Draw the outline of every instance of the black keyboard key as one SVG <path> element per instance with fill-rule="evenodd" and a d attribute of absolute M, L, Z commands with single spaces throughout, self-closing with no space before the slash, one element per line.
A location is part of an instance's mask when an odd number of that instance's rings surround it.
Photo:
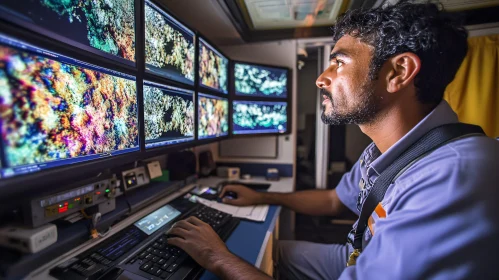
<path fill-rule="evenodd" d="M 128 263 L 128 264 L 132 264 L 136 262 L 135 261 L 138 259 L 136 258 L 132 258 Z"/>
<path fill-rule="evenodd" d="M 139 254 L 138 258 L 140 259 L 144 259 L 147 255 L 147 253 L 148 252 L 144 251 L 140 254 Z"/>
<path fill-rule="evenodd" d="M 152 267 L 149 268 L 146 272 L 150 274 L 153 274 L 154 275 L 155 270 L 156 272 L 156 268 L 152 266 Z"/>
<path fill-rule="evenodd" d="M 94 262 L 89 258 L 88 257 L 86 258 L 80 262 L 89 266 L 96 264 L 94 263 L 96 262 Z"/>
<path fill-rule="evenodd" d="M 146 272 L 152 267 L 152 263 L 150 262 L 148 262 L 146 263 L 140 267 L 140 270 L 146 271 Z"/>
<path fill-rule="evenodd" d="M 166 263 L 167 260 L 163 258 L 162 258 L 156 263 L 159 265 L 164 265 L 162 264 Z"/>
<path fill-rule="evenodd" d="M 89 267 L 83 271 L 82 275 L 89 278 L 97 278 L 97 276 L 103 272 L 106 267 L 101 265 L 96 264 Z"/>
<path fill-rule="evenodd" d="M 154 271 L 156 272 L 152 273 L 156 276 L 160 276 L 163 272 L 163 270 L 162 270 L 158 267 L 154 267 Z"/>
<path fill-rule="evenodd" d="M 160 250 L 156 249 L 155 249 L 153 250 L 152 250 L 151 254 L 158 256 L 159 256 Z"/>
<path fill-rule="evenodd" d="M 153 248 L 152 247 L 148 247 L 146 250 L 147 253 L 151 253 L 153 250 Z"/>
<path fill-rule="evenodd" d="M 167 269 L 166 271 L 172 273 L 173 273 L 178 266 L 178 264 L 176 263 L 172 263 Z"/>
<path fill-rule="evenodd" d="M 154 256 L 155 255 L 149 254 L 144 258 L 147 260 L 152 260 L 152 259 Z"/>
<path fill-rule="evenodd" d="M 157 263 L 160 259 L 160 258 L 155 256 L 155 257 L 152 258 L 152 262 Z"/>

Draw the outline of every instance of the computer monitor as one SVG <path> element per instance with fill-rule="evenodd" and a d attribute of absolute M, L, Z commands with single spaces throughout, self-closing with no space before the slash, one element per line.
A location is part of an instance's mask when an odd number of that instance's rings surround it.
<path fill-rule="evenodd" d="M 146 69 L 147 71 L 173 80 L 191 85 L 194 85 L 195 48 L 194 38 L 194 32 L 185 27 L 185 26 L 150 1 L 145 1 L 145 51 Z"/>
<path fill-rule="evenodd" d="M 220 137 L 228 135 L 229 112 L 228 99 L 200 93 L 198 95 L 198 139 L 204 139 Z"/>
<path fill-rule="evenodd" d="M 254 64 L 235 62 L 234 65 L 234 91 L 237 96 L 273 98 L 281 98 L 286 99 L 288 95 L 288 74 L 289 70 L 285 68 L 266 66 Z"/>
<path fill-rule="evenodd" d="M 63 55 L 28 44 L 6 35 L 0 34 L 0 92 L 1 164 L 1 177 L 4 178 L 87 161 L 110 157 L 139 150 L 139 128 L 136 83 L 135 77 L 79 61 Z"/>
<path fill-rule="evenodd" d="M 232 130 L 234 135 L 265 134 L 282 134 L 288 132 L 288 104 L 284 102 L 254 101 L 233 101 Z"/>
<path fill-rule="evenodd" d="M 194 140 L 194 122 L 195 114 L 194 93 L 193 91 L 170 86 L 161 85 L 153 82 L 145 81 L 143 89 L 144 103 L 145 137 L 145 145 L 147 149 L 186 142 Z"/>
<path fill-rule="evenodd" d="M 8 21 L 49 37 L 76 47 L 122 62 L 135 65 L 135 0 L 91 1 L 58 1 L 36 0 L 1 0 L 0 5 L 0 17 Z"/>
<path fill-rule="evenodd" d="M 202 38 L 199 38 L 199 82 L 200 86 L 217 91 L 217 92 L 227 94 L 228 92 L 228 72 L 229 60 L 222 54 L 213 47 Z"/>

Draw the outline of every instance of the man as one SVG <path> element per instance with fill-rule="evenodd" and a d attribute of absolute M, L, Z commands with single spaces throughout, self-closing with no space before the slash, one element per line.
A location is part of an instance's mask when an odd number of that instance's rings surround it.
<path fill-rule="evenodd" d="M 333 28 L 335 45 L 331 53 L 330 65 L 317 80 L 316 85 L 323 90 L 323 120 L 327 125 L 354 123 L 373 140 L 351 171 L 344 176 L 336 189 L 307 191 L 285 194 L 255 192 L 241 186 L 227 186 L 224 190 L 238 193 L 237 199 L 225 202 L 236 205 L 275 204 L 286 206 L 297 212 L 312 215 L 336 215 L 348 208 L 358 214 L 376 178 L 408 147 L 432 128 L 445 124 L 458 122 L 456 115 L 442 98 L 445 88 L 453 79 L 467 51 L 467 34 L 462 26 L 457 26 L 434 4 L 412 4 L 405 1 L 396 5 L 367 11 L 351 11 L 341 18 Z M 370 217 L 369 226 L 365 233 L 365 247 L 354 266 L 345 267 L 351 246 L 317 244 L 305 242 L 280 242 L 279 247 L 280 258 L 279 265 L 280 275 L 286 279 L 428 279 L 482 279 L 497 278 L 499 271 L 497 264 L 499 248 L 499 187 L 499 146 L 497 141 L 483 136 L 471 136 L 458 139 L 444 145 L 410 166 L 390 186 L 384 198 Z M 224 244 L 207 224 L 193 218 L 176 223 L 170 233 L 177 236 L 169 239 L 169 243 L 182 248 L 202 266 L 224 279 L 263 279 L 268 277 L 229 252 Z"/>

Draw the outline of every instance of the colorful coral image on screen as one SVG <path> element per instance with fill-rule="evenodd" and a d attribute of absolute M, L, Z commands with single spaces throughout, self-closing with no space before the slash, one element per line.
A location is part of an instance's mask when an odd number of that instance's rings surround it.
<path fill-rule="evenodd" d="M 36 32 L 48 31 L 56 35 L 63 36 L 76 42 L 102 51 L 109 54 L 131 61 L 135 61 L 135 25 L 134 0 L 67 0 L 63 1 L 57 0 L 1 0 L 0 5 L 0 12 L 17 22 L 32 25 L 27 28 L 37 28 Z"/>
<path fill-rule="evenodd" d="M 204 86 L 215 90 L 222 93 L 228 93 L 228 66 L 229 62 L 227 58 L 222 55 L 202 39 L 200 39 L 199 60 L 199 80 L 200 84 Z"/>
<path fill-rule="evenodd" d="M 235 63 L 234 70 L 234 75 L 235 91 L 236 95 L 245 96 L 265 97 L 274 98 L 287 98 L 287 86 L 288 82 L 287 75 L 288 70 L 280 68 L 253 65 L 249 64 Z"/>
<path fill-rule="evenodd" d="M 151 148 L 180 143 L 194 140 L 194 115 L 195 111 L 193 97 L 195 92 L 178 88 L 161 85 L 145 81 L 143 90 L 144 98 L 144 112 L 145 128 L 146 148 Z"/>
<path fill-rule="evenodd" d="M 287 128 L 287 102 L 273 102 L 251 101 L 233 101 L 233 134 L 251 134 L 274 133 L 285 133 Z"/>
<path fill-rule="evenodd" d="M 83 63 L 0 35 L 0 120 L 3 154 L 3 176 L 6 177 L 77 162 L 90 160 L 138 150 L 139 146 L 138 115 L 136 84 L 134 77 Z"/>
<path fill-rule="evenodd" d="M 148 1 L 146 1 L 145 10 L 145 35 L 146 69 L 154 73 L 173 80 L 194 85 L 194 64 L 195 56 L 194 33 L 156 6 Z"/>
<path fill-rule="evenodd" d="M 199 94 L 198 99 L 198 116 L 199 120 L 198 127 L 198 138 L 202 139 L 218 137 L 228 135 L 228 113 L 229 115 L 228 101 L 227 99 L 204 94 Z"/>

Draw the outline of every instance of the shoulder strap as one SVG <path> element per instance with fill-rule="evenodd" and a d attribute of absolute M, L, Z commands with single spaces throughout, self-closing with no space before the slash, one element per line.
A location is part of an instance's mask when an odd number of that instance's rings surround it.
<path fill-rule="evenodd" d="M 461 123 L 454 123 L 440 126 L 431 130 L 414 143 L 397 158 L 376 180 L 365 202 L 364 202 L 356 229 L 353 245 L 354 249 L 362 251 L 362 241 L 364 232 L 367 227 L 368 220 L 371 215 L 377 206 L 382 200 L 389 186 L 396 176 L 408 165 L 421 158 L 425 155 L 446 143 L 457 138 L 474 134 L 484 135 L 485 134 L 479 126 Z"/>

